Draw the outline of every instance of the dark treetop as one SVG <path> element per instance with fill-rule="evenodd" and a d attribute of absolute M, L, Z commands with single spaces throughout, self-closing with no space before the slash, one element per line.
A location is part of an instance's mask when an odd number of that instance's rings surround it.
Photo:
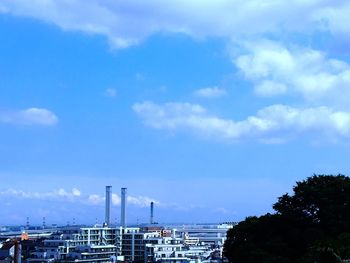
<path fill-rule="evenodd" d="M 276 213 L 268 214 L 258 217 L 248 217 L 228 232 L 228 238 L 224 247 L 224 252 L 229 261 L 235 263 L 321 263 L 344 262 L 345 259 L 350 259 L 350 178 L 342 175 L 314 175 L 301 182 L 297 182 L 292 195 L 286 194 L 280 197 L 273 207 Z"/>

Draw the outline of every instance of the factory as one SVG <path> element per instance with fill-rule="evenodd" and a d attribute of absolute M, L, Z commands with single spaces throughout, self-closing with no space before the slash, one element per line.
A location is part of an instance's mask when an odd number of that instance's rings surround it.
<path fill-rule="evenodd" d="M 174 263 L 214 263 L 223 261 L 222 254 L 223 244 L 226 238 L 226 232 L 231 226 L 230 224 L 214 225 L 161 226 L 155 223 L 154 217 L 155 203 L 150 201 L 150 216 L 149 225 L 138 227 L 127 226 L 127 188 L 121 188 L 121 210 L 120 225 L 111 225 L 111 212 L 112 186 L 106 186 L 105 199 L 105 219 L 103 223 L 88 227 L 75 225 L 34 231 L 27 231 L 23 233 L 7 233 L 0 235 L 0 262 L 26 262 L 30 263 L 53 262 L 83 262 L 87 263 L 108 262 L 124 262 L 147 263 L 159 262 Z"/>

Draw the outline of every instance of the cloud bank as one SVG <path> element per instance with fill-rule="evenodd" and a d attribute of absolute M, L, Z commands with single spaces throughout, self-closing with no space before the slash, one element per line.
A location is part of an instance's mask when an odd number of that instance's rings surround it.
<path fill-rule="evenodd" d="M 28 199 L 49 200 L 73 201 L 81 197 L 81 192 L 78 188 L 74 188 L 70 191 L 66 191 L 65 189 L 61 188 L 57 190 L 49 192 L 37 192 L 18 190 L 10 188 L 10 189 L 5 190 L 0 192 L 0 196 L 9 196 L 17 198 Z"/>
<path fill-rule="evenodd" d="M 93 194 L 85 195 L 77 188 L 73 188 L 69 191 L 62 188 L 53 191 L 47 192 L 38 192 L 18 190 L 10 188 L 0 192 L 0 197 L 8 197 L 24 199 L 39 200 L 43 200 L 62 201 L 79 202 L 87 204 L 96 205 L 103 205 L 105 201 L 105 197 L 98 194 Z M 146 196 L 138 195 L 140 196 L 127 196 L 127 203 L 139 207 L 148 207 L 152 201 L 156 204 L 160 204 L 160 202 L 153 198 Z M 120 197 L 118 194 L 112 193 L 112 203 L 115 207 L 120 205 Z"/>
<path fill-rule="evenodd" d="M 339 98 L 339 93 L 349 97 L 350 93 L 350 65 L 342 60 L 330 58 L 323 52 L 308 48 L 296 47 L 288 48 L 279 43 L 265 40 L 261 40 L 253 43 L 246 43 L 245 48 L 247 53 L 234 58 L 234 62 L 237 67 L 243 74 L 246 79 L 254 84 L 255 93 L 260 96 L 293 95 L 293 94 L 300 95 L 306 100 L 311 102 L 328 100 L 332 98 L 334 104 Z"/>
<path fill-rule="evenodd" d="M 156 0 L 143 1 L 137 0 L 124 1 L 96 0 L 85 1 L 81 0 L 70 1 L 52 0 L 36 0 L 32 1 L 20 0 L 0 0 L 0 12 L 20 16 L 30 17 L 56 25 L 65 30 L 81 31 L 90 34 L 106 36 L 113 47 L 121 48 L 136 44 L 152 34 L 165 32 L 184 33 L 196 38 L 209 37 L 222 37 L 229 38 L 236 36 L 270 33 L 278 33 L 286 31 L 295 32 L 325 31 L 337 36 L 349 36 L 350 32 L 349 24 L 350 2 L 345 0 L 293 0 L 289 1 L 279 0 L 220 0 L 216 1 L 204 0 L 187 1 L 183 0 L 166 1 Z"/>
<path fill-rule="evenodd" d="M 98 194 L 94 194 L 84 195 L 78 188 L 74 188 L 68 191 L 63 188 L 57 190 L 46 192 L 24 191 L 10 188 L 0 192 L 0 197 L 7 197 L 23 199 L 39 200 L 43 200 L 47 201 L 49 200 L 66 202 L 64 201 L 77 202 L 93 205 L 104 205 L 105 197 Z M 127 196 L 127 203 L 139 207 L 148 207 L 152 201 L 157 204 L 161 203 L 157 200 L 151 197 L 141 196 Z M 121 201 L 120 195 L 113 193 L 112 196 L 112 204 L 115 206 L 119 206 Z"/>
<path fill-rule="evenodd" d="M 149 206 L 152 201 L 156 204 L 160 204 L 161 203 L 153 198 L 152 198 L 145 196 L 129 196 L 128 194 L 127 199 L 127 203 L 139 207 L 147 207 Z M 105 197 L 97 194 L 92 194 L 88 196 L 88 203 L 96 205 L 105 203 Z M 113 193 L 112 196 L 112 204 L 115 206 L 120 206 L 121 202 L 121 197 L 117 194 Z"/>
<path fill-rule="evenodd" d="M 140 116 L 145 124 L 151 127 L 158 129 L 172 131 L 189 131 L 197 135 L 218 140 L 223 140 L 234 141 L 247 138 L 263 140 L 270 139 L 282 141 L 298 134 L 312 132 L 333 138 L 346 137 L 350 137 L 350 112 L 342 111 L 336 111 L 327 107 L 304 108 L 300 109 L 278 104 L 267 107 L 260 110 L 254 116 L 250 116 L 243 120 L 238 120 L 224 119 L 210 114 L 206 109 L 199 105 L 187 103 L 168 103 L 160 105 L 150 102 L 137 103 L 133 107 L 134 111 Z"/>

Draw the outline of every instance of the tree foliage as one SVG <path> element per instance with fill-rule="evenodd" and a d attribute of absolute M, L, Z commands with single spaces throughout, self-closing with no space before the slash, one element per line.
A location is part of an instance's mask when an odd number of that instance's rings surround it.
<path fill-rule="evenodd" d="M 350 259 L 350 178 L 343 175 L 314 175 L 301 182 L 297 182 L 293 189 L 293 195 L 286 194 L 280 197 L 273 207 L 276 212 L 258 217 L 249 217 L 228 231 L 228 237 L 224 247 L 225 256 L 233 263 L 281 263 L 298 262 L 303 263 L 340 262 L 344 259 Z"/>

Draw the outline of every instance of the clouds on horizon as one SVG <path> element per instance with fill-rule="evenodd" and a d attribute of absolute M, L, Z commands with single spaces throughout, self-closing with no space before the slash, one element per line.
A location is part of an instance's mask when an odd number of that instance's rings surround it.
<path fill-rule="evenodd" d="M 145 196 L 129 196 L 128 194 L 127 199 L 128 204 L 131 204 L 140 207 L 148 207 L 152 201 L 156 204 L 160 204 L 161 203 L 153 198 L 152 198 Z M 96 205 L 103 204 L 104 204 L 105 200 L 105 197 L 97 194 L 92 194 L 88 196 L 88 203 Z M 120 206 L 121 202 L 121 198 L 118 194 L 112 193 L 112 204 L 115 206 Z"/>
<path fill-rule="evenodd" d="M 0 191 L 0 196 L 11 197 L 25 199 L 49 200 L 73 201 L 81 197 L 81 192 L 80 190 L 76 188 L 72 188 L 72 190 L 70 191 L 66 191 L 65 189 L 61 188 L 60 189 L 48 192 L 40 192 L 26 191 L 10 188 L 3 191 Z"/>
<path fill-rule="evenodd" d="M 52 201 L 69 202 L 78 202 L 83 204 L 92 205 L 104 205 L 105 197 L 98 194 L 93 194 L 85 195 L 77 188 L 72 188 L 69 192 L 63 188 L 57 190 L 46 192 L 26 191 L 10 188 L 0 192 L 0 197 L 8 197 L 21 199 L 36 200 Z M 145 196 L 127 196 L 127 203 L 139 207 L 148 207 L 152 201 L 156 204 L 160 204 L 159 200 Z M 118 194 L 112 193 L 112 205 L 116 206 L 120 206 L 121 200 L 120 196 Z"/>
<path fill-rule="evenodd" d="M 153 181 L 155 187 L 168 189 L 170 183 L 173 187 L 174 196 L 165 195 L 161 196 L 161 201 L 141 195 L 129 195 L 138 199 L 137 204 L 132 198 L 128 198 L 127 216 L 129 223 L 143 222 L 149 222 L 149 206 L 151 200 L 156 202 L 156 220 L 164 223 L 206 221 L 213 222 L 242 219 L 253 212 L 242 212 L 244 207 L 249 207 L 250 211 L 254 211 L 252 204 L 260 203 L 264 208 L 259 211 L 264 212 L 271 207 L 271 203 L 283 192 L 290 188 L 279 181 L 266 178 L 249 178 L 243 176 L 239 178 L 228 177 L 220 179 L 220 187 L 211 187 L 217 184 L 217 178 L 212 177 L 205 180 L 199 180 L 195 177 L 190 177 L 186 179 L 188 183 L 184 185 L 183 180 L 175 181 L 164 179 Z M 3 205 L 1 212 L 9 224 L 25 224 L 25 217 L 29 216 L 32 221 L 40 224 L 43 216 L 49 222 L 62 224 L 75 218 L 78 223 L 94 223 L 96 218 L 103 222 L 105 200 L 103 194 L 99 193 L 94 195 L 98 201 L 94 203 L 87 199 L 93 195 L 74 187 L 69 189 L 64 188 L 52 191 L 36 191 L 35 189 L 22 191 L 9 188 L 4 190 L 0 190 L 0 199 Z M 197 185 L 196 189 L 202 189 L 206 192 L 210 191 L 222 201 L 219 207 L 217 200 L 198 193 L 193 196 L 193 185 Z M 112 198 L 113 206 L 112 218 L 119 217 L 119 206 L 120 198 L 118 194 L 113 194 Z M 70 194 L 75 193 L 73 201 L 63 195 Z M 17 215 L 18 219 L 10 221 L 10 214 Z M 140 184 L 144 183 L 150 179 L 141 179 Z M 259 190 L 269 188 L 269 192 Z M 134 185 L 127 190 L 132 188 L 137 192 Z M 52 197 L 53 192 L 57 197 Z M 63 179 L 59 175 L 57 179 Z M 39 214 L 39 210 L 45 210 Z M 157 192 L 157 197 L 161 193 Z M 18 210 L 19 205 L 22 209 Z"/>

